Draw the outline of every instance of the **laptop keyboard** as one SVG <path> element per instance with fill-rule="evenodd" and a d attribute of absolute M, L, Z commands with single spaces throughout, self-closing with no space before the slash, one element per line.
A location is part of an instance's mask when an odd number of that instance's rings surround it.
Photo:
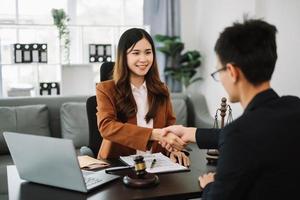
<path fill-rule="evenodd" d="M 93 171 L 81 170 L 85 181 L 86 187 L 88 190 L 100 185 L 104 184 L 105 183 L 116 179 L 120 177 L 120 176 L 110 174 L 106 174 L 104 171 L 100 171 L 94 172 Z"/>
<path fill-rule="evenodd" d="M 84 170 L 82 170 L 83 175 L 85 182 L 85 183 L 87 187 L 88 188 L 92 187 L 94 185 L 100 185 L 98 184 L 104 180 L 100 178 L 99 175 L 95 174 L 95 172 L 88 171 Z"/>
<path fill-rule="evenodd" d="M 98 185 L 99 183 L 103 181 L 102 179 L 91 176 L 87 176 L 85 177 L 84 178 L 85 182 L 87 187 L 88 188 L 94 185 Z"/>

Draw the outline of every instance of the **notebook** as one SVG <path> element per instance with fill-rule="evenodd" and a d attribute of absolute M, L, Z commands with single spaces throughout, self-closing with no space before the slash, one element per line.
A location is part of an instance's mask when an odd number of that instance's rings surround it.
<path fill-rule="evenodd" d="M 4 132 L 3 134 L 11 155 L 20 177 L 25 180 L 46 185 L 53 186 L 83 192 L 87 192 L 102 185 L 119 178 L 119 176 L 105 173 L 104 170 L 96 172 L 81 170 L 78 161 L 72 140 L 33 135 L 22 133 Z"/>
<path fill-rule="evenodd" d="M 155 153 L 151 154 L 145 154 L 143 155 L 146 166 L 146 171 L 149 173 L 164 173 L 171 172 L 186 171 L 190 171 L 190 169 L 177 163 L 174 163 L 170 158 L 166 156 L 161 153 Z M 126 164 L 130 166 L 134 166 L 134 158 L 138 155 L 132 155 L 128 156 L 120 156 L 120 160 Z M 154 160 L 155 158 L 155 162 L 153 162 Z"/>

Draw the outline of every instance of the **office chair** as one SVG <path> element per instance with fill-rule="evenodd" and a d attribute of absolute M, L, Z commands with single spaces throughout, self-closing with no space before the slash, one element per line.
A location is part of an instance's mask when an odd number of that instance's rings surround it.
<path fill-rule="evenodd" d="M 96 95 L 89 97 L 86 102 L 86 106 L 88 122 L 89 130 L 89 148 L 85 147 L 81 147 L 80 152 L 81 155 L 88 155 L 94 157 L 96 157 L 98 153 L 99 149 L 101 145 L 102 139 L 101 135 L 98 129 L 96 113 L 97 113 L 97 109 L 96 108 L 97 106 Z M 112 74 L 114 65 L 114 62 L 105 62 L 101 65 L 100 72 L 100 82 L 104 81 L 109 80 L 112 78 Z"/>
<path fill-rule="evenodd" d="M 105 62 L 101 65 L 100 70 L 100 82 L 112 79 L 113 68 L 115 63 L 116 62 Z"/>

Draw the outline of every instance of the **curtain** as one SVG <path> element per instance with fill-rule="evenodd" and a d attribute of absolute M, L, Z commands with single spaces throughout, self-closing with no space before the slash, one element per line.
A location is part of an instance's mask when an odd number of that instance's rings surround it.
<path fill-rule="evenodd" d="M 153 38 L 157 34 L 172 36 L 180 36 L 180 0 L 144 0 L 144 25 L 150 25 L 150 33 Z M 157 53 L 157 61 L 159 66 L 159 70 L 162 81 L 163 79 L 168 84 L 169 88 L 172 92 L 177 92 L 181 91 L 181 84 L 172 80 L 168 78 L 164 77 L 164 69 L 166 65 L 166 60 L 164 55 L 160 52 L 156 51 Z"/>

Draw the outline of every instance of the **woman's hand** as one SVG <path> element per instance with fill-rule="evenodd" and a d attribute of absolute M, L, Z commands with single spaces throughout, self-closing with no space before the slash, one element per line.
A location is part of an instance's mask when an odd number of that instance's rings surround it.
<path fill-rule="evenodd" d="M 190 160 L 188 156 L 186 156 L 184 152 L 178 151 L 172 151 L 170 154 L 170 158 L 173 162 L 178 163 L 181 165 L 186 166 L 184 167 L 189 167 L 190 165 Z"/>

